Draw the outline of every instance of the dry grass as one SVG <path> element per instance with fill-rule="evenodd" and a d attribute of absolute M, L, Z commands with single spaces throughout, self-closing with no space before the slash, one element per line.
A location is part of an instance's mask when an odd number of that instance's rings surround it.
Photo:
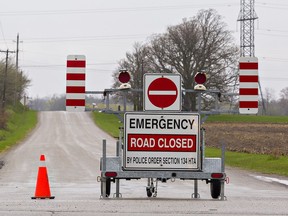
<path fill-rule="evenodd" d="M 227 150 L 234 151 L 252 153 L 269 154 L 278 157 L 283 155 L 288 156 L 288 124 L 282 124 L 260 123 L 236 123 L 226 122 L 224 123 L 210 122 L 204 124 L 206 131 L 206 142 L 207 146 L 214 147 L 219 147 L 223 141 L 226 145 Z"/>

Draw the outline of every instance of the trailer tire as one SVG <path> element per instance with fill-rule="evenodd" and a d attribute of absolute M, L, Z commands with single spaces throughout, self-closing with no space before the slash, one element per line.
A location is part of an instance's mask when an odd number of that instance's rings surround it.
<path fill-rule="evenodd" d="M 106 194 L 104 194 L 104 189 L 103 191 L 104 187 L 103 189 L 104 186 L 102 182 L 101 184 L 101 194 L 102 196 L 107 198 L 108 197 L 110 196 L 111 188 L 111 179 L 110 178 L 106 178 L 105 182 L 106 180 Z"/>
<path fill-rule="evenodd" d="M 212 179 L 210 183 L 210 186 L 211 196 L 213 199 L 217 199 L 220 196 L 221 192 L 221 181 L 216 179 Z"/>
<path fill-rule="evenodd" d="M 147 197 L 152 197 L 152 193 L 153 194 L 151 190 L 147 188 L 146 190 L 147 194 Z"/>

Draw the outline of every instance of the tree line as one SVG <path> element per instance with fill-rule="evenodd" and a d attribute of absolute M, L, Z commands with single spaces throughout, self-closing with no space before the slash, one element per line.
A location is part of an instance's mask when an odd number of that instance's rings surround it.
<path fill-rule="evenodd" d="M 268 115 L 288 115 L 288 87 L 285 88 L 281 90 L 278 98 L 276 97 L 274 92 L 273 89 L 267 88 L 265 89 L 264 94 L 265 95 L 263 99 L 265 107 L 265 114 Z"/>
<path fill-rule="evenodd" d="M 0 61 L 0 129 L 1 129 L 5 128 L 7 119 L 7 115 L 6 111 L 8 107 L 15 107 L 19 104 L 20 100 L 24 97 L 25 93 L 25 89 L 29 86 L 30 82 L 30 81 L 26 75 L 24 74 L 22 70 L 17 69 L 15 64 L 13 63 L 11 59 L 6 60 L 6 59 Z"/>
<path fill-rule="evenodd" d="M 30 101 L 29 103 L 29 107 L 34 110 L 39 111 L 65 111 L 66 109 L 66 96 L 65 94 L 57 95 L 55 93 L 55 95 L 48 97 L 41 98 L 37 97 Z M 91 107 L 89 108 L 93 108 L 93 104 L 99 105 L 100 103 L 103 107 L 104 106 L 104 102 L 103 98 L 96 97 L 94 96 L 89 95 L 85 97 L 86 107 L 86 108 Z M 113 100 L 111 100 L 111 103 L 113 103 Z"/>

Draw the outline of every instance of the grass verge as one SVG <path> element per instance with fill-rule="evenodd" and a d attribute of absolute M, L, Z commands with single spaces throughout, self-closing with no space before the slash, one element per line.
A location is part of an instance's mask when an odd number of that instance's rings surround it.
<path fill-rule="evenodd" d="M 227 151 L 225 154 L 225 164 L 234 167 L 238 167 L 244 169 L 263 173 L 268 174 L 275 174 L 279 175 L 288 176 L 288 157 L 282 156 L 278 156 L 259 154 L 255 154 L 243 153 Z M 221 153 L 220 149 L 214 148 L 209 148 L 206 148 L 206 157 L 220 157 Z"/>
<path fill-rule="evenodd" d="M 7 128 L 5 129 L 1 129 L 0 132 L 0 152 L 2 152 L 8 149 L 12 146 L 18 143 L 23 140 L 32 129 L 36 127 L 37 121 L 37 112 L 35 111 L 27 110 L 29 111 L 19 110 L 15 111 L 10 109 L 10 110 L 6 111 L 8 112 L 8 117 Z"/>
<path fill-rule="evenodd" d="M 115 138 L 118 138 L 119 136 L 119 127 L 123 126 L 123 124 L 122 124 L 117 116 L 113 114 L 103 113 L 98 112 L 94 112 L 92 113 L 94 121 L 95 122 L 97 126 L 110 135 Z"/>
<path fill-rule="evenodd" d="M 288 157 L 282 156 L 278 156 L 258 154 L 252 154 L 235 152 L 227 151 L 225 155 L 225 163 L 230 166 L 263 173 L 268 174 L 275 174 L 279 175 L 288 176 Z M 254 122 L 265 123 L 263 122 L 272 123 L 284 123 L 288 122 L 288 117 L 268 116 L 251 116 L 229 115 L 220 115 L 218 116 L 211 116 L 210 121 L 217 121 L 221 122 L 225 121 L 238 122 Z M 118 137 L 119 133 L 119 126 L 123 125 L 119 121 L 119 120 L 115 115 L 111 114 L 95 112 L 93 115 L 95 121 L 98 126 L 103 130 L 114 137 Z M 207 147 L 205 151 L 207 157 L 221 157 L 221 149 Z"/>

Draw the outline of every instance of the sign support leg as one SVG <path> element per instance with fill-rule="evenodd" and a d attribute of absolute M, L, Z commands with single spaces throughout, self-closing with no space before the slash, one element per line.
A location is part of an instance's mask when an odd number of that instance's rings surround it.
<path fill-rule="evenodd" d="M 197 97 L 198 109 L 198 113 L 201 114 L 201 92 L 197 92 Z"/>
<path fill-rule="evenodd" d="M 106 194 L 106 179 L 105 175 L 106 169 L 106 141 L 107 140 L 103 139 L 102 148 L 102 164 L 101 181 L 101 197 L 105 199 L 106 197 L 107 199 Z"/>
<path fill-rule="evenodd" d="M 116 179 L 115 182 L 116 186 L 116 190 L 115 197 L 117 198 L 122 197 L 121 193 L 120 192 L 120 179 Z M 116 143 L 116 155 L 117 157 L 120 156 L 120 143 L 119 139 Z"/>
<path fill-rule="evenodd" d="M 196 178 L 194 181 L 194 193 L 192 194 L 192 198 L 196 199 L 200 198 L 200 196 L 198 192 L 198 181 Z"/>
<path fill-rule="evenodd" d="M 221 170 L 223 174 L 225 171 L 225 145 L 223 142 L 221 152 Z M 221 200 L 225 200 L 227 199 L 224 193 L 224 190 L 225 180 L 221 180 L 221 189 L 220 198 Z"/>
<path fill-rule="evenodd" d="M 109 98 L 109 92 L 107 92 L 106 97 L 106 110 L 109 110 L 110 109 Z"/>

